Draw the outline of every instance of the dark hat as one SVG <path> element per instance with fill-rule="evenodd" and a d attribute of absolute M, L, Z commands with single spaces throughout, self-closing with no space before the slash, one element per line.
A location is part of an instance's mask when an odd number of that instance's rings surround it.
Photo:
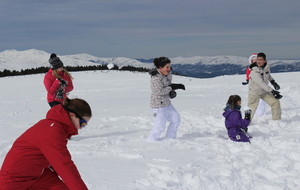
<path fill-rule="evenodd" d="M 56 54 L 52 53 L 50 56 L 49 62 L 51 65 L 51 67 L 53 70 L 63 67 L 63 63 Z"/>

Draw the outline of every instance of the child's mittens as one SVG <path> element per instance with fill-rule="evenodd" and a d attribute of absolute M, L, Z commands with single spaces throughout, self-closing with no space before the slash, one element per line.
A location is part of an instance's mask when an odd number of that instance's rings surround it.
<path fill-rule="evenodd" d="M 242 82 L 242 85 L 247 85 L 249 82 L 249 80 L 244 81 L 246 82 Z"/>
<path fill-rule="evenodd" d="M 250 110 L 252 109 L 249 109 L 245 111 L 245 118 L 246 120 L 250 120 L 252 111 Z"/>
<path fill-rule="evenodd" d="M 63 88 L 67 86 L 67 82 L 63 79 L 58 78 L 58 79 L 60 82 L 61 87 Z"/>

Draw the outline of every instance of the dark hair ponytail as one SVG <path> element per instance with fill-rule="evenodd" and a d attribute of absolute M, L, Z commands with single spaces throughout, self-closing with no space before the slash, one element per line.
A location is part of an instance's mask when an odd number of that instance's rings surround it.
<path fill-rule="evenodd" d="M 92 112 L 90 107 L 88 103 L 85 100 L 77 98 L 72 99 L 66 98 L 64 102 L 64 105 L 67 109 L 72 110 L 77 113 L 82 117 L 87 116 L 87 117 L 91 117 L 92 116 Z"/>
<path fill-rule="evenodd" d="M 235 109 L 236 105 L 237 107 L 237 102 L 240 101 L 241 101 L 241 97 L 238 95 L 231 95 L 228 100 L 227 103 L 228 104 L 229 104 L 231 109 Z"/>
<path fill-rule="evenodd" d="M 171 63 L 171 60 L 166 57 L 158 57 L 160 58 L 155 58 L 153 61 L 153 62 L 157 69 L 158 68 L 159 70 L 160 67 L 164 67 L 166 64 Z"/>

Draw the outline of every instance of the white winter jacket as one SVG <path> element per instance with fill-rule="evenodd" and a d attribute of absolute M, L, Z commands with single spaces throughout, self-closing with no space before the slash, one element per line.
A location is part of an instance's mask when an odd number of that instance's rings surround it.
<path fill-rule="evenodd" d="M 151 94 L 150 107 L 153 108 L 158 108 L 165 107 L 171 104 L 169 94 L 172 89 L 169 85 L 171 84 L 172 80 L 172 76 L 171 72 L 166 76 L 162 75 L 158 70 L 158 73 L 156 74 L 151 76 L 151 89 L 152 93 Z"/>
<path fill-rule="evenodd" d="M 268 87 L 268 82 L 274 80 L 271 75 L 270 72 L 270 67 L 266 62 L 265 67 L 258 67 L 255 63 L 250 66 L 251 70 L 249 84 L 248 88 L 249 90 L 249 94 L 255 95 L 259 96 L 272 91 L 273 90 L 269 85 Z"/>

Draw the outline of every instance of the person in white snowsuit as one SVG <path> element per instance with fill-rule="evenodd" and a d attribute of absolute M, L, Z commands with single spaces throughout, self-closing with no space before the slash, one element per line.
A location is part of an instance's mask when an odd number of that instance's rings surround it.
<path fill-rule="evenodd" d="M 270 73 L 270 67 L 267 63 L 266 59 L 266 55 L 263 53 L 258 53 L 257 58 L 257 62 L 254 63 L 250 65 L 250 69 L 251 69 L 248 92 L 248 105 L 251 109 L 252 110 L 251 119 L 251 121 L 253 117 L 258 105 L 260 99 L 264 100 L 267 104 L 271 106 L 272 115 L 272 119 L 275 120 L 281 120 L 281 108 L 279 99 L 283 98 L 279 91 L 280 87 L 275 81 L 272 77 Z M 269 80 L 272 85 L 273 85 L 275 90 L 269 86 L 268 85 Z"/>
<path fill-rule="evenodd" d="M 177 134 L 177 130 L 180 124 L 180 116 L 171 103 L 170 98 L 175 98 L 176 94 L 175 90 L 180 89 L 186 90 L 184 84 L 173 84 L 170 64 L 171 66 L 171 61 L 166 57 L 160 57 L 153 60 L 154 64 L 156 68 L 150 71 L 151 79 L 151 91 L 152 91 L 151 95 L 150 106 L 152 110 L 154 117 L 154 126 L 151 131 L 147 139 L 151 141 L 158 141 L 160 136 L 166 128 L 166 121 L 170 122 L 167 129 L 166 134 L 166 138 L 176 138 Z"/>
<path fill-rule="evenodd" d="M 246 72 L 246 82 L 241 83 L 244 85 L 247 85 L 249 83 L 251 70 L 250 67 L 250 65 L 256 62 L 257 60 L 257 53 L 254 53 L 249 57 L 249 67 L 247 67 Z M 256 110 L 255 113 L 257 115 L 264 115 L 265 111 L 266 102 L 261 99 L 260 99 Z"/>

